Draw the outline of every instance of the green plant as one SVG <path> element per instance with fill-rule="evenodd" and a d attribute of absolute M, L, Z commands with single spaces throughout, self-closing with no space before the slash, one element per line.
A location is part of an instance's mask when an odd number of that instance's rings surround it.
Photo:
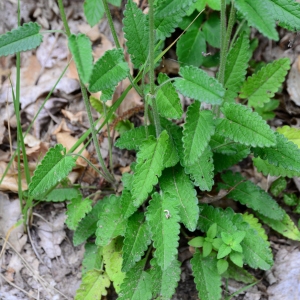
<path fill-rule="evenodd" d="M 67 154 L 60 144 L 51 149 L 37 168 L 30 182 L 27 195 L 29 199 L 52 201 L 69 200 L 66 224 L 74 231 L 75 246 L 87 241 L 83 269 L 83 280 L 75 299 L 94 299 L 106 294 L 106 289 L 112 281 L 120 299 L 171 299 L 180 277 L 180 263 L 177 258 L 180 227 L 186 227 L 187 243 L 197 228 L 207 235 L 196 237 L 189 242 L 196 250 L 191 262 L 196 285 L 201 299 L 221 299 L 221 278 L 245 273 L 243 265 L 268 270 L 273 264 L 272 252 L 260 220 L 289 239 L 300 240 L 300 232 L 287 214 L 269 194 L 240 174 L 226 170 L 250 155 L 257 170 L 266 175 L 293 177 L 300 174 L 300 152 L 289 129 L 273 131 L 261 116 L 276 107 L 271 99 L 279 89 L 290 67 L 289 58 L 283 58 L 267 64 L 251 76 L 245 77 L 252 53 L 248 24 L 270 39 L 277 41 L 279 37 L 275 27 L 276 23 L 291 30 L 300 30 L 300 4 L 292 0 L 241 0 L 227 1 L 179 0 L 149 1 L 149 13 L 145 15 L 132 0 L 128 0 L 124 14 L 124 31 L 131 60 L 139 74 L 132 79 L 114 28 L 107 3 L 103 0 L 103 7 L 109 20 L 117 49 L 109 50 L 93 65 L 91 43 L 84 34 L 74 35 L 70 33 L 61 0 L 58 0 L 71 52 L 79 73 L 83 96 L 92 127 Z M 74 196 L 68 199 L 62 192 L 57 195 L 55 188 L 70 172 L 75 163 L 72 151 L 91 134 L 95 143 L 103 177 L 114 186 L 115 180 L 102 159 L 90 110 L 90 102 L 96 109 L 103 109 L 107 116 L 101 126 L 107 123 L 132 87 L 143 97 L 145 104 L 145 125 L 124 132 L 114 146 L 137 151 L 137 161 L 131 165 L 132 173 L 122 175 L 123 189 L 121 195 L 113 194 L 93 205 L 90 199 L 83 199 L 76 189 L 68 187 Z M 38 24 L 30 23 L 0 37 L 0 56 L 35 48 L 41 41 Z M 159 74 L 155 82 L 155 65 L 169 48 L 161 51 L 164 41 L 177 27 L 190 24 L 185 35 L 177 42 L 177 53 L 181 64 L 179 77 L 170 78 L 165 74 Z M 214 189 L 226 191 L 226 197 L 239 202 L 252 210 L 255 216 L 237 213 L 230 208 L 222 209 L 203 202 L 204 192 Z M 101 102 L 111 99 L 115 86 L 128 76 L 132 84 L 106 113 L 105 104 L 100 108 L 95 99 L 88 100 L 87 88 L 90 92 L 102 91 Z M 207 43 L 219 50 L 220 64 L 217 78 L 211 77 L 199 66 L 213 62 L 205 59 Z M 97 1 L 85 1 L 85 13 L 91 25 L 101 18 L 102 3 Z M 168 119 L 181 120 L 183 112 L 178 93 L 195 100 L 187 109 L 185 121 L 180 126 Z M 220 11 L 220 19 L 217 13 L 209 14 L 191 24 L 192 16 L 199 15 L 206 4 Z M 136 85 L 149 73 L 149 85 Z M 247 105 L 238 104 L 236 98 L 247 100 Z M 226 19 L 227 3 L 231 7 L 227 24 Z M 204 109 L 202 103 L 211 104 L 212 110 Z M 220 173 L 221 180 L 215 183 L 215 176 Z M 234 24 L 238 24 L 234 35 L 231 39 Z M 95 237 L 95 243 L 90 242 L 90 237 Z M 88 10 L 88 4 L 96 8 Z M 209 31 L 217 32 L 213 37 Z"/>

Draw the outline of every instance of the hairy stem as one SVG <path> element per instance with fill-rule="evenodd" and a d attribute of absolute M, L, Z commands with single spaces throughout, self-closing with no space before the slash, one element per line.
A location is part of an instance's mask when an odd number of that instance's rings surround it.
<path fill-rule="evenodd" d="M 150 97 L 152 105 L 154 122 L 156 130 L 156 134 L 158 138 L 161 132 L 161 127 L 160 122 L 155 95 L 155 84 L 154 79 L 155 59 L 154 55 L 155 43 L 155 39 L 154 18 L 154 0 L 150 0 L 148 1 L 149 5 L 149 69 L 150 91 Z"/>

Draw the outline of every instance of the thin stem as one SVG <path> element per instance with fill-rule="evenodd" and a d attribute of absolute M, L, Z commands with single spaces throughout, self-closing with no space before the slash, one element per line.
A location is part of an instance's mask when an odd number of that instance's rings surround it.
<path fill-rule="evenodd" d="M 160 134 L 162 129 L 161 128 L 160 122 L 155 95 L 155 78 L 154 74 L 155 64 L 154 60 L 155 60 L 154 54 L 155 42 L 154 16 L 154 0 L 150 0 L 148 1 L 149 7 L 149 14 L 148 12 L 149 18 L 149 69 L 150 91 L 150 96 L 152 105 L 154 121 L 156 130 L 156 136 L 158 137 Z"/>
<path fill-rule="evenodd" d="M 92 137 L 94 142 L 95 148 L 99 162 L 104 173 L 104 178 L 111 183 L 115 182 L 114 181 L 114 178 L 110 173 L 106 166 L 102 156 L 101 154 L 99 142 L 97 138 L 96 132 L 94 127 L 93 124 L 93 119 L 89 102 L 86 88 L 81 80 L 79 80 L 82 94 L 90 126 Z M 59 7 L 65 30 L 68 37 L 71 35 L 70 29 L 67 21 L 66 17 L 62 0 L 58 0 Z"/>
<path fill-rule="evenodd" d="M 72 34 L 71 33 L 67 20 L 67 19 L 64 8 L 63 3 L 63 1 L 62 0 L 58 0 L 58 4 L 60 12 L 60 13 L 63 23 L 66 33 L 68 37 Z"/>
<path fill-rule="evenodd" d="M 113 167 L 112 150 L 112 141 L 110 133 L 110 128 L 109 123 L 108 121 L 106 125 L 107 127 L 108 138 L 109 150 L 109 164 L 111 172 L 113 171 Z M 107 108 L 104 102 L 103 104 L 105 119 L 107 116 Z"/>
<path fill-rule="evenodd" d="M 220 26 L 221 45 L 220 66 L 219 68 L 218 79 L 221 84 L 225 83 L 224 82 L 225 66 L 227 53 L 225 49 L 226 33 L 226 23 L 227 25 L 226 18 L 226 0 L 221 0 L 221 11 L 220 15 L 221 17 Z"/>

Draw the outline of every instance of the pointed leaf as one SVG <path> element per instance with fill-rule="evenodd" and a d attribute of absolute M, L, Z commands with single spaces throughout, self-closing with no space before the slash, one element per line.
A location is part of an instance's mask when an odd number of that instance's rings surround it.
<path fill-rule="evenodd" d="M 179 230 L 180 228 L 179 223 L 180 219 L 178 215 L 178 211 L 176 207 L 176 201 L 171 195 L 167 194 L 161 196 L 156 192 L 151 199 L 146 216 L 147 220 L 149 224 L 152 235 L 153 244 L 156 249 L 154 256 L 157 260 L 157 264 L 163 269 L 161 270 L 166 270 L 175 259 L 176 259 L 179 236 Z"/>
<path fill-rule="evenodd" d="M 160 177 L 163 169 L 164 155 L 166 150 L 168 135 L 166 131 L 163 131 L 157 140 L 153 137 L 149 137 L 142 145 L 139 152 L 137 154 L 137 160 L 136 171 L 134 175 L 132 195 L 134 200 L 134 205 L 138 207 L 141 205 L 153 188 L 158 182 L 158 177 Z"/>
<path fill-rule="evenodd" d="M 299 31 L 300 29 L 300 4 L 293 0 L 267 0 L 265 1 L 268 6 L 268 8 L 273 18 L 273 19 L 278 20 L 280 21 L 280 25 L 285 27 L 289 29 L 290 30 L 295 30 Z"/>
<path fill-rule="evenodd" d="M 177 43 L 176 49 L 176 53 L 179 61 L 182 63 L 195 66 L 195 67 L 199 67 L 202 64 L 204 57 L 201 53 L 206 52 L 206 41 L 204 35 L 204 33 L 197 28 L 198 29 L 194 29 L 187 32 L 181 37 Z"/>
<path fill-rule="evenodd" d="M 160 180 L 160 187 L 164 193 L 169 193 L 174 199 L 177 203 L 179 212 L 180 220 L 185 226 L 189 231 L 195 231 L 199 215 L 198 200 L 196 196 L 196 191 L 193 186 L 189 178 L 185 173 L 183 168 L 179 164 L 175 167 L 164 170 L 163 174 Z"/>
<path fill-rule="evenodd" d="M 268 64 L 250 77 L 245 81 L 241 90 L 240 98 L 244 99 L 248 98 L 248 105 L 254 107 L 262 107 L 266 103 L 270 101 L 270 98 L 273 98 L 275 94 L 281 86 L 290 67 L 290 58 L 282 58 Z"/>
<path fill-rule="evenodd" d="M 102 18 L 104 14 L 105 10 L 104 9 L 103 2 L 98 0 L 85 0 L 83 7 L 84 9 L 84 14 L 87 20 L 89 25 L 92 27 L 98 23 Z"/>
<path fill-rule="evenodd" d="M 194 99 L 200 101 L 212 104 L 216 104 L 218 105 L 222 103 L 225 91 L 221 84 L 214 78 L 209 76 L 206 72 L 202 70 L 191 66 L 186 67 L 181 67 L 179 73 L 184 79 L 175 79 L 174 85 L 183 95 Z"/>
<path fill-rule="evenodd" d="M 295 144 L 291 142 L 287 139 L 281 134 L 275 132 L 276 141 L 276 145 L 272 147 L 266 148 L 253 148 L 254 155 L 266 160 L 271 164 L 277 167 L 281 167 L 293 171 L 300 172 L 300 150 Z"/>
<path fill-rule="evenodd" d="M 278 41 L 278 34 L 275 28 L 275 23 L 273 18 L 271 14 L 267 3 L 263 1 L 257 0 L 237 0 L 233 2 L 240 13 L 241 12 L 248 22 L 249 25 L 254 27 L 258 29 L 262 34 L 269 38 Z"/>
<path fill-rule="evenodd" d="M 221 299 L 221 277 L 218 273 L 217 266 L 217 261 L 216 257 L 209 256 L 204 258 L 202 254 L 197 249 L 196 252 L 191 260 L 192 267 L 194 279 L 198 292 L 199 297 L 202 300 L 214 300 Z"/>
<path fill-rule="evenodd" d="M 183 141 L 185 160 L 186 164 L 193 164 L 202 155 L 208 144 L 211 136 L 213 135 L 215 130 L 212 112 L 207 110 L 200 111 L 200 102 L 195 102 L 189 106 L 187 113 L 186 121 L 184 125 L 183 137 Z"/>
<path fill-rule="evenodd" d="M 239 104 L 229 103 L 224 103 L 224 105 L 221 109 L 226 118 L 217 120 L 216 133 L 222 135 L 242 144 L 260 147 L 269 147 L 275 145 L 276 139 L 274 133 L 263 119 L 256 113 L 251 111 L 251 109 Z"/>
<path fill-rule="evenodd" d="M 266 241 L 268 240 L 268 237 L 264 228 L 263 228 L 261 223 L 258 222 L 260 221 L 251 214 L 245 213 L 242 216 L 244 221 L 246 221 L 250 226 L 252 228 L 257 231 L 260 236 Z"/>
<path fill-rule="evenodd" d="M 156 259 L 152 259 L 151 264 L 152 268 L 150 269 L 150 273 L 152 280 L 152 289 L 154 298 L 157 297 L 161 300 L 167 300 L 172 298 L 172 296 L 175 292 L 178 282 L 180 279 L 181 270 L 180 267 L 181 263 L 177 260 L 174 260 L 166 270 L 162 270 L 158 264 Z"/>
<path fill-rule="evenodd" d="M 36 23 L 29 22 L 31 23 L 26 23 L 13 30 L 1 35 L 0 36 L 0 57 L 10 55 L 15 53 L 29 50 L 33 49 L 37 47 L 41 44 L 42 40 L 42 36 L 39 32 L 41 27 Z"/>
<path fill-rule="evenodd" d="M 147 17 L 137 6 L 132 0 L 129 0 L 125 7 L 123 23 L 124 25 L 123 32 L 124 30 L 126 40 L 127 50 L 130 55 L 135 68 L 140 68 L 147 60 L 148 55 L 149 35 L 149 22 Z"/>
<path fill-rule="evenodd" d="M 180 99 L 176 91 L 171 82 L 165 84 L 160 88 L 158 90 L 156 99 L 157 103 L 158 110 L 161 115 L 166 118 L 180 119 L 182 116 L 183 112 L 182 105 L 180 101 Z M 160 73 L 157 79 L 160 86 L 164 82 L 170 78 L 165 74 L 161 73 Z"/>
<path fill-rule="evenodd" d="M 73 198 L 69 204 L 67 206 L 67 210 L 66 215 L 68 216 L 65 222 L 69 229 L 74 230 L 76 229 L 79 223 L 85 216 L 88 213 L 92 210 L 92 200 L 88 199 L 89 198 L 83 199 L 82 198 L 81 194 L 79 197 Z"/>
<path fill-rule="evenodd" d="M 127 272 L 134 266 L 136 262 L 140 260 L 151 241 L 151 236 L 149 228 L 147 223 L 143 222 L 144 214 L 140 213 L 136 213 L 128 219 L 127 227 L 125 232 L 125 236 L 123 248 L 123 260 L 122 271 Z"/>
<path fill-rule="evenodd" d="M 246 76 L 248 66 L 248 62 L 251 56 L 251 51 L 249 50 L 250 44 L 249 38 L 246 33 L 242 33 L 242 34 L 237 40 L 233 46 L 230 50 L 228 54 L 226 62 L 225 77 L 224 85 L 227 90 L 226 90 L 224 98 L 225 102 L 233 102 L 245 79 L 245 74 Z"/>
<path fill-rule="evenodd" d="M 148 300 L 152 300 L 152 290 L 151 292 L 152 283 L 151 276 L 143 270 L 145 265 L 145 258 L 139 262 L 127 273 L 125 278 L 121 286 L 121 290 L 119 294 L 118 300 L 141 300 L 139 299 Z"/>
<path fill-rule="evenodd" d="M 100 212 L 103 208 L 104 204 L 108 202 L 110 198 L 106 197 L 100 201 L 96 203 L 92 209 L 86 216 L 84 219 L 82 219 L 74 233 L 73 240 L 74 247 L 75 246 L 77 246 L 86 241 L 91 235 L 95 234 L 97 227 L 98 216 Z"/>
<path fill-rule="evenodd" d="M 266 224 L 274 230 L 278 232 L 284 236 L 288 238 L 296 241 L 300 241 L 300 232 L 294 222 L 290 219 L 289 215 L 285 213 L 283 219 L 279 221 L 278 220 L 274 220 L 270 218 L 264 216 L 260 214 L 258 214 L 259 218 Z"/>
<path fill-rule="evenodd" d="M 189 7 L 195 0 L 192 1 L 188 0 L 166 0 L 162 1 L 159 1 L 159 3 L 156 9 L 156 13 L 155 17 L 159 18 L 161 17 L 165 17 L 178 11 Z"/>
<path fill-rule="evenodd" d="M 275 220 L 282 220 L 284 215 L 284 211 L 272 197 L 258 186 L 250 181 L 246 180 L 241 174 L 229 171 L 221 175 L 222 179 L 225 184 L 221 183 L 218 185 L 220 189 L 225 189 L 230 191 L 227 197 L 239 202 L 268 217 Z"/>
<path fill-rule="evenodd" d="M 126 224 L 127 220 L 123 218 L 123 213 L 120 198 L 115 196 L 116 195 L 111 195 L 108 200 L 103 206 L 98 216 L 99 219 L 97 223 L 96 238 L 96 244 L 99 246 L 105 246 L 109 244 L 112 239 L 120 235 L 124 235 L 125 229 Z"/>
<path fill-rule="evenodd" d="M 64 187 L 58 187 L 60 188 L 56 188 L 49 193 L 47 195 L 44 201 L 49 202 L 63 202 L 67 200 L 70 200 L 79 196 L 80 192 L 78 188 Z"/>
<path fill-rule="evenodd" d="M 29 196 L 36 198 L 40 197 L 48 191 L 56 186 L 61 180 L 65 178 L 76 164 L 74 158 L 65 154 L 65 148 L 61 144 L 57 144 L 54 148 L 49 149 L 49 150 L 41 162 L 36 169 L 33 176 L 28 188 L 29 192 L 28 191 Z M 63 150 L 64 154 L 61 153 Z"/>
<path fill-rule="evenodd" d="M 185 168 L 186 173 L 190 174 L 193 181 L 196 186 L 199 186 L 200 190 L 205 191 L 209 191 L 211 190 L 214 183 L 214 171 L 213 154 L 209 146 L 208 145 L 200 157 L 192 164 L 186 165 Z"/>
<path fill-rule="evenodd" d="M 123 213 L 123 217 L 124 219 L 128 219 L 137 209 L 138 208 L 133 205 L 133 198 L 131 193 L 130 190 L 125 189 L 122 191 L 121 200 L 121 204 Z"/>
<path fill-rule="evenodd" d="M 86 35 L 82 34 L 78 34 L 77 36 L 73 34 L 68 38 L 68 44 L 70 51 L 71 52 L 76 65 L 77 70 L 79 74 L 80 78 L 84 84 L 88 83 L 92 71 L 93 65 L 92 48 L 91 43 L 89 39 Z"/>
<path fill-rule="evenodd" d="M 75 300 L 89 300 L 100 299 L 103 294 L 103 296 L 107 295 L 107 291 L 106 290 L 109 286 L 110 285 L 110 281 L 106 273 L 104 273 L 101 271 L 94 270 L 90 270 L 83 276 L 81 285 L 80 286 L 76 293 Z"/>
<path fill-rule="evenodd" d="M 104 55 L 96 62 L 93 68 L 91 76 L 89 82 L 89 91 L 93 93 L 103 90 L 106 90 L 116 86 L 119 82 L 127 77 L 129 73 L 129 69 L 128 65 L 124 60 L 123 49 L 114 49 L 106 51 Z"/>
<path fill-rule="evenodd" d="M 141 126 L 130 130 L 123 133 L 120 138 L 116 141 L 115 146 L 121 149 L 134 150 L 139 150 L 139 149 L 143 142 L 147 139 L 146 132 L 146 126 Z M 155 128 L 153 125 L 149 125 L 148 127 L 147 125 L 148 132 L 148 136 L 155 136 Z"/>
<path fill-rule="evenodd" d="M 269 163 L 268 160 L 264 160 L 259 157 L 253 158 L 252 158 L 254 166 L 257 168 L 257 171 L 263 173 L 266 177 L 267 175 L 276 176 L 282 176 L 291 178 L 297 176 L 295 177 L 300 177 L 300 173 L 299 171 L 289 170 L 282 166 L 276 166 L 272 164 Z"/>

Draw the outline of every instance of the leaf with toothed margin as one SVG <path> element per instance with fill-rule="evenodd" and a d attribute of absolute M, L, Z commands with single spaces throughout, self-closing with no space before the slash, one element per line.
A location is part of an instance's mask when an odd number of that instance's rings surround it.
<path fill-rule="evenodd" d="M 216 120 L 216 133 L 224 136 L 229 138 L 234 141 L 246 145 L 250 145 L 254 147 L 267 147 L 274 146 L 276 142 L 276 138 L 274 133 L 266 122 L 255 112 L 245 106 L 239 104 L 229 103 L 225 103 L 221 109 L 226 118 Z"/>
<path fill-rule="evenodd" d="M 164 170 L 162 176 L 160 180 L 160 186 L 164 194 L 165 193 L 169 193 L 174 199 L 177 203 L 179 212 L 180 220 L 185 226 L 191 232 L 195 231 L 199 214 L 198 200 L 196 196 L 196 191 L 193 185 L 188 176 L 180 165 L 170 168 Z"/>
<path fill-rule="evenodd" d="M 166 193 L 161 196 L 157 193 L 153 194 L 153 195 L 147 210 L 146 217 L 148 223 L 152 234 L 153 245 L 155 249 L 154 256 L 157 260 L 157 264 L 163 269 L 161 270 L 166 270 L 175 259 L 176 259 L 178 251 L 178 246 L 180 225 L 179 224 L 180 218 L 178 214 L 178 209 L 176 206 L 176 201 L 171 194 Z"/>
<path fill-rule="evenodd" d="M 149 194 L 152 190 L 154 185 L 158 184 L 158 179 L 161 175 L 161 173 L 164 168 L 164 156 L 167 148 L 167 144 L 169 137 L 166 131 L 163 131 L 157 139 L 153 137 L 149 137 L 142 145 L 139 152 L 137 154 L 137 164 L 135 170 L 133 181 L 133 186 L 132 193 L 134 205 L 138 207 L 145 201 Z"/>
<path fill-rule="evenodd" d="M 191 66 L 187 66 L 185 67 L 181 67 L 179 73 L 183 77 L 175 79 L 174 84 L 175 88 L 186 97 L 189 97 L 199 101 L 215 105 L 219 105 L 222 103 L 225 90 L 221 84 L 214 78 L 210 76 L 204 71 L 198 68 Z"/>
<path fill-rule="evenodd" d="M 206 110 L 200 111 L 200 102 L 195 102 L 189 106 L 187 113 L 186 121 L 184 125 L 183 136 L 184 157 L 186 164 L 192 164 L 202 155 L 208 144 L 211 136 L 213 135 L 215 130 L 212 111 Z"/>

